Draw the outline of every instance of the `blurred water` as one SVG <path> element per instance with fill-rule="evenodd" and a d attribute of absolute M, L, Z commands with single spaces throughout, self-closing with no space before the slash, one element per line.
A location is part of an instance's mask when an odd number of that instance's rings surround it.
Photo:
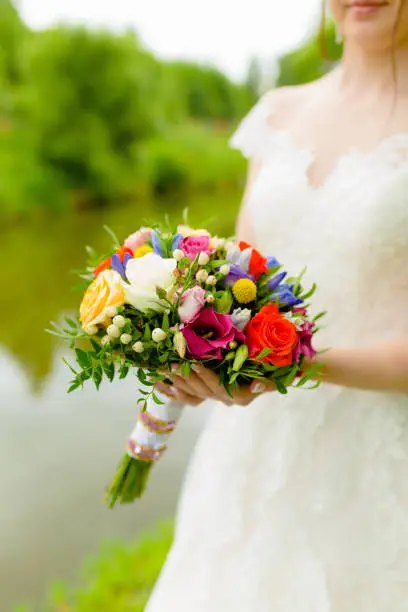
<path fill-rule="evenodd" d="M 154 471 L 149 490 L 142 502 L 110 511 L 102 503 L 104 489 L 122 455 L 125 441 L 134 424 L 136 411 L 136 381 L 133 377 L 101 388 L 98 394 L 91 386 L 70 395 L 65 394 L 70 374 L 62 362 L 62 348 L 43 332 L 49 320 L 58 320 L 63 311 L 77 306 L 80 296 L 69 290 L 75 280 L 70 271 L 81 267 L 84 262 L 83 245 L 90 243 L 103 251 L 110 246 L 100 227 L 106 221 L 122 237 L 142 223 L 142 212 L 128 207 L 114 211 L 94 212 L 66 218 L 44 220 L 0 233 L 0 255 L 2 263 L 3 285 L 0 292 L 0 612 L 10 612 L 14 603 L 23 601 L 36 602 L 38 610 L 49 585 L 54 579 L 73 580 L 84 558 L 96 552 L 101 541 L 122 538 L 134 538 L 160 518 L 171 517 L 174 513 L 183 474 L 192 448 L 208 412 L 208 406 L 186 411 L 166 456 Z M 207 219 L 210 211 L 222 206 L 225 212 L 226 201 L 215 203 L 211 201 L 196 210 L 196 216 L 203 210 Z M 225 217 L 220 225 L 220 232 L 231 226 Z M 160 217 L 156 212 L 143 208 L 143 213 Z"/>

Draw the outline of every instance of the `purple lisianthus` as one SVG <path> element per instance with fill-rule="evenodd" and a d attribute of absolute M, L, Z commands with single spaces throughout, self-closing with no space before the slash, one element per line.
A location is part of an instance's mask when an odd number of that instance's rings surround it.
<path fill-rule="evenodd" d="M 239 265 L 235 264 L 230 264 L 230 270 L 229 274 L 225 278 L 225 283 L 228 285 L 233 285 L 237 281 L 244 278 L 249 279 L 255 282 L 255 278 L 251 275 L 243 270 Z"/>
<path fill-rule="evenodd" d="M 303 303 L 302 299 L 298 298 L 294 295 L 293 290 L 294 286 L 289 284 L 283 284 L 279 285 L 272 294 L 272 298 L 278 299 L 280 305 L 292 308 L 292 307 Z"/>
<path fill-rule="evenodd" d="M 182 250 L 185 256 L 192 261 L 202 252 L 206 252 L 209 257 L 213 251 L 210 247 L 210 237 L 206 235 L 200 236 L 190 236 L 182 239 L 179 244 L 179 249 Z"/>
<path fill-rule="evenodd" d="M 241 343 L 245 341 L 245 335 L 237 329 L 234 326 L 230 315 L 217 313 L 213 307 L 202 309 L 199 313 L 191 322 L 183 326 L 181 330 L 187 342 L 187 354 L 190 358 L 199 360 L 212 359 L 222 360 L 222 349 L 226 349 L 230 342 L 236 341 Z"/>
<path fill-rule="evenodd" d="M 312 359 L 316 356 L 316 352 L 312 345 L 314 323 L 312 323 L 309 321 L 304 321 L 301 329 L 298 333 L 298 337 L 299 341 L 294 351 L 293 358 L 296 363 L 298 363 L 301 356 L 304 356 L 308 359 Z"/>
<path fill-rule="evenodd" d="M 277 274 L 269 280 L 267 285 L 268 287 L 271 291 L 275 291 L 281 283 L 284 278 L 285 278 L 287 273 L 286 272 L 282 272 Z"/>
<path fill-rule="evenodd" d="M 127 263 L 132 257 L 129 253 L 125 253 L 123 259 L 123 263 L 119 255 L 115 253 L 111 257 L 111 268 L 117 272 L 119 273 L 122 278 L 122 279 L 126 280 L 126 271 L 125 273 Z"/>

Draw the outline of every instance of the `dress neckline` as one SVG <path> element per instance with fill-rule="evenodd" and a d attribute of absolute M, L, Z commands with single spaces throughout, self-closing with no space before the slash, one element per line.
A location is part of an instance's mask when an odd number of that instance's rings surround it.
<path fill-rule="evenodd" d="M 269 136 L 280 141 L 281 145 L 284 144 L 287 149 L 299 155 L 303 158 L 304 168 L 304 176 L 307 189 L 313 193 L 324 190 L 337 174 L 341 166 L 347 161 L 351 159 L 356 159 L 368 161 L 373 159 L 384 152 L 391 153 L 398 153 L 400 150 L 400 162 L 408 162 L 408 132 L 404 131 L 394 133 L 384 137 L 373 147 L 366 150 L 361 148 L 356 145 L 352 146 L 345 152 L 337 156 L 331 168 L 322 179 L 316 183 L 311 180 L 310 172 L 317 158 L 317 147 L 313 146 L 302 145 L 297 142 L 293 134 L 288 129 L 277 129 L 272 126 L 270 119 L 273 114 L 273 110 L 270 106 L 265 108 L 266 112 L 265 117 Z"/>

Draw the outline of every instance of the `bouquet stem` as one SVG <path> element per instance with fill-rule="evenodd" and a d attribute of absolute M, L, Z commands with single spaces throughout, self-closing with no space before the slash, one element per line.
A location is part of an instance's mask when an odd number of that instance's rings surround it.
<path fill-rule="evenodd" d="M 113 479 L 106 492 L 105 501 L 109 508 L 113 509 L 117 501 L 122 504 L 132 503 L 137 499 L 141 498 L 145 492 L 150 472 L 154 462 L 138 460 L 126 453 L 123 458 Z"/>

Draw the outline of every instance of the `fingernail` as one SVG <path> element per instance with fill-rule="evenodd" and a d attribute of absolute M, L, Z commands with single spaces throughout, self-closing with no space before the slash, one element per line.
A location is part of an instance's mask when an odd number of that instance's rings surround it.
<path fill-rule="evenodd" d="M 259 382 L 255 384 L 254 384 L 251 389 L 252 394 L 260 394 L 264 392 L 266 388 L 265 384 Z"/>
<path fill-rule="evenodd" d="M 180 366 L 176 365 L 177 364 L 172 364 L 171 367 L 171 372 L 174 373 L 178 373 L 180 370 Z"/>
<path fill-rule="evenodd" d="M 193 364 L 192 369 L 195 373 L 200 373 L 201 371 L 201 366 L 197 364 Z"/>

